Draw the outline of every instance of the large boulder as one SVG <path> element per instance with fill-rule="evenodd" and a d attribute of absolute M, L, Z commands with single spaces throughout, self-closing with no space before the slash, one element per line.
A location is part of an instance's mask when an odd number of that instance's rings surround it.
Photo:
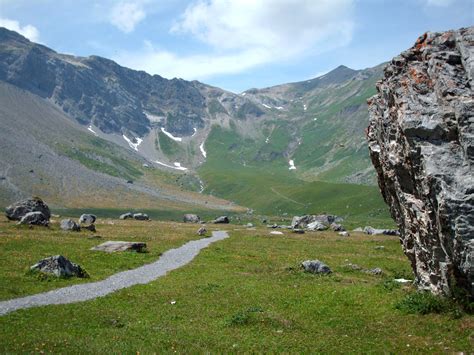
<path fill-rule="evenodd" d="M 132 219 L 134 218 L 132 213 L 128 212 L 129 213 L 125 213 L 121 215 L 120 215 L 119 219 L 124 220 L 128 219 Z"/>
<path fill-rule="evenodd" d="M 60 223 L 60 228 L 65 231 L 80 231 L 81 229 L 81 228 L 76 222 L 71 219 L 63 219 Z"/>
<path fill-rule="evenodd" d="M 140 242 L 135 242 L 115 241 L 108 241 L 94 247 L 90 250 L 108 252 L 108 253 L 120 251 L 128 251 L 145 252 L 147 247 L 146 243 Z"/>
<path fill-rule="evenodd" d="M 194 214 L 185 214 L 183 217 L 183 222 L 186 223 L 200 223 L 201 221 L 200 217 L 198 215 Z"/>
<path fill-rule="evenodd" d="M 20 221 L 27 213 L 32 212 L 41 212 L 48 221 L 51 217 L 51 213 L 49 207 L 39 198 L 35 197 L 35 198 L 26 199 L 14 203 L 7 207 L 5 211 L 6 217 L 10 220 L 16 220 Z"/>
<path fill-rule="evenodd" d="M 149 220 L 149 216 L 147 214 L 143 213 L 136 213 L 132 215 L 135 220 Z"/>
<path fill-rule="evenodd" d="M 79 219 L 79 224 L 90 225 L 94 224 L 97 218 L 95 215 L 91 214 L 82 214 Z"/>
<path fill-rule="evenodd" d="M 342 221 L 341 218 L 333 215 L 323 214 L 318 215 L 314 215 L 294 216 L 292 220 L 291 227 L 298 229 L 304 229 L 308 227 L 308 225 L 318 222 L 315 225 L 323 225 L 326 227 L 323 229 L 316 229 L 312 228 L 312 230 L 323 230 L 328 228 L 333 223 Z"/>
<path fill-rule="evenodd" d="M 45 216 L 42 212 L 38 211 L 33 211 L 35 212 L 29 212 L 24 215 L 18 223 L 20 224 L 27 225 L 33 225 L 48 226 L 49 224 L 49 219 L 45 217 Z"/>
<path fill-rule="evenodd" d="M 367 133 L 370 155 L 378 176 L 378 183 L 384 199 L 400 229 L 402 246 L 411 263 L 419 287 L 437 294 L 451 295 L 455 287 L 463 288 L 473 295 L 474 267 L 474 107 L 473 91 L 474 83 L 474 27 L 440 33 L 426 33 L 418 39 L 414 46 L 393 59 L 385 69 L 384 79 L 377 83 L 378 94 L 368 100 L 370 116 L 370 121 Z"/>
<path fill-rule="evenodd" d="M 79 277 L 81 278 L 88 277 L 87 273 L 80 265 L 73 263 L 63 256 L 61 255 L 56 255 L 41 260 L 30 268 L 31 271 L 35 271 L 51 275 L 58 277 Z"/>

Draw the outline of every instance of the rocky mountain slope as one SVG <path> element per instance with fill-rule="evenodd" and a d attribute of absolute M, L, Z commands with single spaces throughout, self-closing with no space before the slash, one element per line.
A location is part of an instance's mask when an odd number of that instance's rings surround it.
<path fill-rule="evenodd" d="M 377 87 L 379 93 L 370 100 L 371 119 L 368 134 L 371 157 L 378 174 L 379 186 L 394 218 L 400 227 L 403 250 L 410 260 L 419 286 L 438 294 L 456 295 L 459 288 L 466 290 L 470 296 L 474 295 L 474 126 L 474 27 L 441 33 L 427 33 L 418 39 L 414 46 L 393 59 L 385 71 L 385 77 Z"/>
<path fill-rule="evenodd" d="M 365 100 L 374 93 L 374 84 L 381 76 L 381 66 L 357 71 L 341 66 L 327 74 L 315 79 L 258 90 L 254 89 L 236 94 L 195 81 L 191 82 L 180 79 L 171 80 L 122 67 L 110 60 L 94 56 L 82 57 L 60 54 L 44 46 L 33 43 L 16 33 L 0 28 L 0 79 L 7 91 L 14 87 L 33 97 L 38 106 L 40 101 L 75 124 L 75 129 L 80 129 L 81 144 L 72 144 L 65 138 L 50 148 L 58 155 L 65 156 L 88 170 L 129 181 L 152 179 L 154 184 L 164 179 L 179 190 L 189 189 L 232 199 L 242 205 L 248 202 L 244 194 L 236 197 L 224 185 L 236 186 L 247 177 L 252 181 L 260 181 L 256 177 L 267 174 L 278 176 L 278 184 L 311 186 L 315 182 L 371 184 L 376 180 L 368 158 L 363 132 L 368 120 Z M 110 156 L 117 145 L 124 149 L 117 150 L 126 156 L 120 163 Z M 48 135 L 36 135 L 37 144 L 47 144 Z M 11 121 L 16 109 L 12 109 L 1 118 L 6 122 Z M 10 167 L 6 175 L 13 174 L 20 180 L 24 176 Z M 232 174 L 223 177 L 221 172 L 233 170 Z M 300 201 L 295 207 L 308 204 Z M 25 117 L 24 128 L 29 124 Z M 75 175 L 82 175 L 79 168 Z M 349 186 L 341 191 L 354 189 Z M 9 159 L 18 160 L 12 155 Z"/>

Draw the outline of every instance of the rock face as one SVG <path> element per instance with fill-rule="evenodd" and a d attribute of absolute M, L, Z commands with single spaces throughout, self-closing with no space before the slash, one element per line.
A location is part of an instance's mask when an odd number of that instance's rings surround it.
<path fill-rule="evenodd" d="M 135 242 L 115 241 L 108 241 L 95 247 L 91 248 L 91 250 L 108 252 L 108 253 L 120 251 L 128 251 L 145 252 L 147 247 L 146 243 L 140 242 Z"/>
<path fill-rule="evenodd" d="M 88 276 L 87 272 L 78 265 L 70 261 L 62 255 L 56 255 L 41 260 L 30 268 L 33 271 L 38 271 L 42 273 L 53 275 L 57 277 L 74 277 L 72 276 L 83 278 Z"/>
<path fill-rule="evenodd" d="M 9 220 L 21 220 L 23 216 L 24 216 L 29 212 L 37 212 L 35 211 L 41 212 L 46 219 L 49 220 L 51 216 L 50 208 L 39 198 L 31 198 L 16 202 L 6 208 L 5 212 L 6 216 Z"/>
<path fill-rule="evenodd" d="M 201 220 L 199 216 L 195 214 L 185 214 L 183 217 L 183 222 L 186 223 L 200 223 Z"/>
<path fill-rule="evenodd" d="M 418 286 L 437 294 L 451 295 L 455 286 L 464 288 L 473 296 L 474 269 L 473 265 L 474 249 L 474 101 L 473 93 L 474 81 L 474 27 L 441 33 L 427 33 L 420 37 L 414 46 L 393 59 L 386 68 L 384 79 L 377 84 L 378 94 L 368 100 L 370 116 L 370 121 L 367 133 L 371 158 L 377 172 L 379 187 L 400 229 L 402 246 L 412 265 Z"/>

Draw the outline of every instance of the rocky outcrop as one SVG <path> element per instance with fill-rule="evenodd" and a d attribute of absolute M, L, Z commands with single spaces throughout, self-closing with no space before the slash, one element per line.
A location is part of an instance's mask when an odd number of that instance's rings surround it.
<path fill-rule="evenodd" d="M 51 213 L 49 208 L 40 198 L 36 197 L 34 198 L 26 199 L 14 203 L 7 207 L 5 211 L 6 217 L 10 220 L 21 220 L 27 213 L 32 212 L 41 212 L 46 219 L 49 220 L 51 216 Z"/>
<path fill-rule="evenodd" d="M 464 288 L 473 296 L 474 214 L 474 99 L 473 95 L 474 77 L 474 27 L 441 33 L 427 33 L 420 37 L 414 46 L 393 59 L 386 68 L 384 79 L 377 84 L 378 94 L 369 99 L 370 122 L 367 133 L 371 158 L 377 172 L 380 189 L 400 229 L 402 246 L 412 265 L 418 286 L 438 294 L 451 295 L 454 287 Z"/>

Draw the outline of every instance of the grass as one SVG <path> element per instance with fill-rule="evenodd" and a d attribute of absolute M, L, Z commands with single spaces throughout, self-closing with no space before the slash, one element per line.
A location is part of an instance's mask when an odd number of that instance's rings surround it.
<path fill-rule="evenodd" d="M 158 353 L 247 352 L 336 353 L 468 352 L 472 349 L 473 316 L 464 315 L 457 320 L 445 313 L 420 315 L 406 314 L 394 306 L 414 291 L 410 286 L 386 287 L 394 276 L 410 274 L 409 263 L 401 251 L 397 237 L 367 236 L 355 233 L 349 238 L 341 238 L 332 233 L 310 233 L 296 235 L 285 232 L 285 236 L 271 236 L 267 229 L 243 230 L 239 226 L 227 225 L 231 238 L 216 243 L 205 249 L 189 264 L 156 281 L 126 289 L 96 300 L 75 304 L 35 308 L 15 312 L 0 318 L 0 353 L 34 352 L 91 353 Z M 94 254 L 89 256 L 84 237 L 64 235 L 17 228 L 7 223 L 0 224 L 1 240 L 0 255 L 3 261 L 0 268 L 1 284 L 17 289 L 17 295 L 35 292 L 41 288 L 54 288 L 64 285 L 29 280 L 22 270 L 41 254 L 36 250 L 45 244 L 44 254 L 57 254 L 66 249 L 83 264 L 93 279 L 106 276 L 103 267 L 112 264 L 115 269 L 132 267 L 156 258 L 164 250 L 194 238 L 194 226 L 160 222 L 142 223 L 128 221 L 112 225 L 100 225 L 99 231 L 118 238 L 133 236 L 149 243 L 149 254 Z M 335 271 L 330 276 L 318 276 L 302 272 L 298 265 L 305 259 L 320 259 Z M 373 276 L 344 267 L 350 262 L 365 268 L 382 267 L 385 276 Z M 383 250 L 374 249 L 378 245 L 385 245 Z M 60 282 L 70 283 L 79 281 L 71 279 Z"/>

